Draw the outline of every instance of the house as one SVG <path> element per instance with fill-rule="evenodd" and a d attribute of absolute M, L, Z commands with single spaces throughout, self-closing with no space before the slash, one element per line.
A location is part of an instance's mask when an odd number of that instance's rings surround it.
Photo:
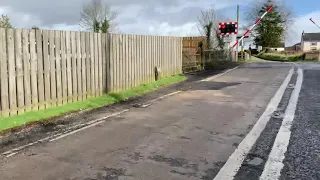
<path fill-rule="evenodd" d="M 301 39 L 301 50 L 305 52 L 314 51 L 319 51 L 320 49 L 320 33 L 304 33 L 303 31 Z"/>
<path fill-rule="evenodd" d="M 301 43 L 297 43 L 297 44 L 292 45 L 294 46 L 287 47 L 286 46 L 285 51 L 301 51 Z"/>

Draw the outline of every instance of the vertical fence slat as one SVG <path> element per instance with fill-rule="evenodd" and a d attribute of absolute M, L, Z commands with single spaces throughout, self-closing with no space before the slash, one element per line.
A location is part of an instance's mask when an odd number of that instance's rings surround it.
<path fill-rule="evenodd" d="M 97 43 L 98 41 L 98 95 L 101 96 L 103 91 L 103 85 L 102 78 L 103 74 L 102 69 L 103 71 L 102 64 L 102 36 L 100 32 L 98 35 Z"/>
<path fill-rule="evenodd" d="M 44 94 L 45 104 L 45 108 L 49 108 L 51 105 L 51 98 L 50 81 L 50 63 L 49 56 L 48 43 L 49 37 L 47 29 L 42 31 L 43 37 L 43 56 L 44 74 Z"/>
<path fill-rule="evenodd" d="M 111 41 L 110 48 L 111 48 L 110 53 L 111 53 L 110 60 L 110 75 L 111 77 L 110 78 L 111 82 L 110 83 L 111 85 L 110 90 L 111 88 L 110 92 L 115 92 L 115 75 L 116 73 L 115 69 L 116 65 L 116 51 L 117 47 L 116 45 L 117 43 L 116 36 L 115 34 L 111 34 L 110 37 L 111 37 Z"/>
<path fill-rule="evenodd" d="M 51 88 L 51 104 L 54 108 L 57 104 L 57 93 L 56 88 L 57 90 L 56 81 L 56 74 L 55 54 L 55 34 L 53 30 L 50 30 L 49 33 L 49 44 L 50 62 L 50 70 Z"/>
<path fill-rule="evenodd" d="M 14 41 L 15 39 L 15 57 L 16 69 L 17 93 L 18 112 L 18 114 L 20 114 L 24 113 L 24 97 L 23 78 L 23 71 L 22 52 L 22 40 L 21 38 L 22 32 L 20 29 L 16 29 L 15 32 Z"/>
<path fill-rule="evenodd" d="M 141 64 L 141 58 L 140 53 L 141 47 L 140 49 L 141 43 L 141 39 L 140 35 L 137 35 L 136 37 L 137 41 L 136 46 L 137 44 L 137 50 L 136 48 L 137 56 L 137 62 L 136 60 L 137 66 L 137 85 L 139 85 L 141 81 L 141 68 L 140 70 Z"/>
<path fill-rule="evenodd" d="M 181 48 L 182 46 L 182 40 L 181 42 L 182 38 L 179 37 L 178 40 L 178 46 L 177 44 L 178 48 L 178 53 L 177 51 L 178 55 L 178 74 L 181 74 L 182 70 L 182 56 L 181 58 L 182 52 Z"/>
<path fill-rule="evenodd" d="M 77 93 L 78 95 L 77 99 L 81 101 L 82 99 L 83 101 L 83 97 L 82 84 L 83 83 L 82 81 L 81 64 L 82 64 L 81 49 L 81 39 L 80 32 L 76 32 L 76 61 L 77 81 L 77 85 L 78 89 Z"/>
<path fill-rule="evenodd" d="M 145 79 L 146 83 L 149 83 L 149 79 L 148 74 L 149 74 L 148 69 L 148 58 L 149 60 L 148 56 L 149 58 L 148 45 L 149 47 L 148 42 L 149 42 L 148 40 L 148 36 L 145 36 L 145 48 L 144 46 L 145 50 L 145 65 L 144 69 L 145 73 Z"/>
<path fill-rule="evenodd" d="M 82 60 L 81 66 L 82 64 L 81 70 L 82 86 L 83 99 L 86 99 L 87 97 L 87 89 L 86 72 L 86 47 L 85 32 L 81 32 L 80 37 L 81 35 L 81 62 Z"/>
<path fill-rule="evenodd" d="M 107 91 L 105 92 L 109 93 L 111 89 L 110 87 L 111 83 L 110 73 L 111 69 L 111 52 L 110 48 L 111 40 L 111 34 L 106 34 L 106 46 L 107 44 L 106 49 L 107 49 L 106 54 L 106 83 Z"/>
<path fill-rule="evenodd" d="M 66 50 L 67 72 L 67 89 L 68 103 L 74 102 L 73 101 L 73 90 L 72 73 L 72 55 L 71 48 L 72 50 L 71 43 L 71 32 L 67 31 L 66 32 Z"/>
<path fill-rule="evenodd" d="M 180 47 L 179 51 L 180 59 L 180 73 L 182 73 L 182 65 L 183 61 L 182 63 L 183 56 L 182 51 L 183 46 L 182 45 L 183 40 L 184 39 L 180 38 Z"/>
<path fill-rule="evenodd" d="M 2 41 L 0 41 L 0 85 L 0 90 L 1 106 L 2 116 L 9 116 L 9 102 L 8 89 L 9 91 L 8 84 L 8 71 L 7 67 L 8 63 L 7 58 L 7 46 L 6 29 L 2 28 L 0 28 L 0 39 L 2 39 Z"/>
<path fill-rule="evenodd" d="M 87 98 L 91 97 L 92 92 L 91 87 L 91 59 L 90 55 L 91 57 L 90 50 L 90 33 L 85 33 L 85 38 L 86 44 L 85 42 L 86 54 L 86 80 L 87 86 L 86 84 L 87 90 Z"/>
<path fill-rule="evenodd" d="M 164 37 L 161 37 L 160 47 L 161 51 L 160 57 L 161 63 L 161 72 L 163 78 L 165 75 L 165 65 L 164 50 Z"/>
<path fill-rule="evenodd" d="M 71 62 L 72 80 L 72 96 L 73 102 L 78 101 L 78 97 L 77 76 L 77 63 L 76 54 L 77 56 L 76 49 L 76 32 L 71 32 Z"/>
<path fill-rule="evenodd" d="M 44 96 L 44 75 L 43 58 L 43 41 L 42 34 L 41 30 L 37 29 L 36 31 L 35 29 L 36 39 L 37 57 L 37 68 L 38 74 L 37 72 L 38 86 L 38 93 L 39 109 L 45 109 Z"/>
<path fill-rule="evenodd" d="M 176 47 L 177 49 L 176 44 L 177 44 L 176 41 L 176 37 L 172 37 L 173 44 L 172 48 L 173 50 L 173 54 L 174 60 L 173 58 L 174 65 L 173 74 L 175 75 L 177 72 L 177 67 L 176 69 L 177 65 L 177 54 Z"/>
<path fill-rule="evenodd" d="M 167 76 L 170 76 L 171 75 L 170 66 L 170 47 L 169 38 L 167 35 L 166 40 L 166 45 L 165 43 L 166 51 L 166 68 Z"/>
<path fill-rule="evenodd" d="M 160 38 L 158 35 L 156 38 L 156 48 L 155 46 L 156 50 L 156 66 L 160 68 L 160 63 L 159 65 L 160 61 L 159 57 L 160 51 Z"/>
<path fill-rule="evenodd" d="M 142 69 L 143 73 L 144 83 L 147 83 L 147 36 L 143 36 L 143 71 Z"/>
<path fill-rule="evenodd" d="M 31 86 L 32 104 L 32 109 L 34 110 L 38 110 L 38 91 L 37 74 L 37 61 L 36 44 L 36 37 L 35 30 L 31 30 L 30 33 L 30 52 L 31 60 L 30 58 L 31 70 Z"/>
<path fill-rule="evenodd" d="M 106 41 L 107 35 L 108 34 L 104 33 L 101 35 L 102 45 L 101 51 L 102 53 L 102 92 L 107 92 L 107 78 L 106 69 L 107 61 L 106 54 L 107 50 Z"/>
<path fill-rule="evenodd" d="M 126 55 L 126 59 L 125 63 L 126 67 L 126 83 L 125 87 L 127 88 L 125 88 L 126 90 L 131 88 L 131 83 L 130 64 L 131 52 L 130 41 L 131 43 L 130 39 L 131 39 L 129 35 L 126 35 L 126 52 L 125 50 Z"/>
<path fill-rule="evenodd" d="M 128 89 L 131 89 L 133 84 L 132 81 L 133 72 L 132 71 L 132 59 L 133 61 L 132 52 L 132 35 L 128 35 L 128 61 L 127 59 L 128 67 Z"/>
<path fill-rule="evenodd" d="M 126 90 L 127 84 L 127 55 L 128 57 L 127 50 L 127 36 L 125 35 L 120 35 L 121 39 L 121 44 L 120 55 L 119 53 L 120 58 L 118 64 L 118 72 L 120 79 L 120 87 L 119 91 L 124 90 Z"/>
<path fill-rule="evenodd" d="M 138 40 L 139 38 L 138 45 L 139 51 L 138 49 L 139 57 L 139 62 L 138 60 L 139 64 L 139 68 L 138 66 L 139 70 L 139 84 L 142 84 L 143 82 L 143 71 L 142 73 L 143 69 L 142 67 L 143 59 L 142 61 L 143 56 L 142 45 L 143 45 L 142 36 L 140 35 L 138 35 Z"/>
<path fill-rule="evenodd" d="M 154 80 L 154 74 L 153 76 L 154 72 L 153 74 L 154 70 L 154 63 L 155 53 L 154 48 L 155 36 L 151 36 L 151 40 L 149 41 L 151 41 L 150 46 L 150 55 L 151 53 L 150 58 L 150 67 L 149 65 L 150 73 L 150 82 L 151 84 Z"/>
<path fill-rule="evenodd" d="M 133 86 L 136 87 L 137 85 L 137 78 L 138 80 L 137 75 L 138 70 L 137 67 L 137 35 L 133 35 L 133 57 L 134 57 L 132 62 L 133 66 L 133 74 L 134 72 L 133 80 L 134 82 L 133 81 Z"/>
<path fill-rule="evenodd" d="M 91 76 L 91 86 L 90 88 L 91 92 L 91 96 L 95 97 L 95 76 L 94 57 L 95 59 L 94 54 L 94 33 L 90 33 L 90 60 L 91 74 L 90 72 Z"/>
<path fill-rule="evenodd" d="M 135 41 L 136 43 L 135 35 L 131 35 L 131 58 L 130 62 L 131 66 L 131 87 L 135 87 L 135 71 L 136 73 L 135 64 L 135 58 L 136 60 L 135 49 L 136 48 Z"/>
<path fill-rule="evenodd" d="M 61 68 L 62 74 L 61 72 L 62 82 L 62 102 L 63 104 L 67 104 L 68 102 L 68 91 L 67 74 L 67 60 L 66 43 L 66 31 L 62 31 L 61 34 Z"/>
<path fill-rule="evenodd" d="M 98 41 L 98 33 L 94 33 L 94 65 L 95 79 L 94 77 L 95 83 L 95 96 L 96 98 L 99 94 L 99 76 L 98 78 L 99 74 L 99 66 L 98 61 L 99 63 L 99 58 Z"/>
<path fill-rule="evenodd" d="M 120 67 L 120 72 L 123 78 L 123 79 L 121 78 L 122 83 L 121 83 L 122 85 L 120 90 L 125 90 L 127 89 L 128 81 L 128 75 L 127 77 L 128 71 L 128 66 L 127 62 L 128 56 L 128 46 L 127 35 L 121 35 L 122 37 L 122 47 L 123 47 L 121 52 L 120 53 L 120 57 L 121 55 L 123 59 L 120 59 L 120 63 L 119 61 Z M 124 73 L 121 73 L 122 72 Z"/>
<path fill-rule="evenodd" d="M 23 43 L 22 41 L 23 51 L 23 60 L 24 78 L 24 88 L 25 106 L 25 110 L 27 111 L 31 111 L 31 89 L 30 82 L 31 84 L 30 77 L 30 61 L 29 42 L 29 30 L 25 29 L 24 29 L 22 33 Z"/>
<path fill-rule="evenodd" d="M 147 46 L 147 50 L 148 54 L 147 59 L 148 64 L 147 65 L 148 79 L 148 83 L 151 83 L 151 72 L 150 67 L 151 67 L 152 51 L 152 47 L 151 49 L 152 43 L 152 36 L 147 36 L 148 41 Z"/>
<path fill-rule="evenodd" d="M 56 77 L 57 95 L 57 103 L 59 106 L 62 105 L 63 100 L 62 99 L 62 89 L 61 66 L 61 31 L 55 31 L 55 51 L 56 69 Z"/>
<path fill-rule="evenodd" d="M 115 70 L 115 86 L 116 92 L 119 92 L 120 90 L 120 75 L 122 75 L 124 74 L 124 71 L 122 71 L 122 74 L 120 74 L 120 60 L 122 56 L 122 51 L 120 51 L 123 44 L 123 40 L 122 35 L 116 35 L 116 50 L 117 54 L 116 52 Z"/>
<path fill-rule="evenodd" d="M 8 55 L 8 67 L 9 85 L 9 93 L 10 111 L 10 115 L 16 115 L 17 113 L 17 101 L 16 96 L 17 98 L 16 91 L 16 84 L 15 61 L 14 37 L 14 30 L 12 29 L 8 29 L 7 32 L 7 37 Z"/>

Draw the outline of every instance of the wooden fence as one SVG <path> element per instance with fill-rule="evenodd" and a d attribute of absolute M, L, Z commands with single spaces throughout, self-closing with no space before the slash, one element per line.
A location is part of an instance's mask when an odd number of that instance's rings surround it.
<path fill-rule="evenodd" d="M 129 89 L 142 83 L 149 83 L 155 81 L 155 67 L 159 67 L 161 71 L 161 76 L 169 76 L 178 74 L 182 72 L 182 38 L 174 37 L 152 36 L 130 35 L 110 34 L 110 48 L 111 46 L 110 55 L 110 69 L 108 78 L 108 92 L 116 92 Z"/>
<path fill-rule="evenodd" d="M 91 97 L 96 97 L 101 95 L 105 92 L 116 92 L 129 89 L 142 83 L 146 83 L 154 81 L 154 66 L 160 67 L 164 76 L 167 76 L 181 73 L 182 61 L 182 43 L 181 38 L 148 36 L 107 34 L 83 32 L 55 31 L 49 30 L 5 29 L 0 29 L 0 115 L 5 116 L 21 114 L 27 111 L 34 111 L 62 105 L 77 101 L 81 101 Z"/>
<path fill-rule="evenodd" d="M 182 54 L 183 52 L 182 63 L 182 69 L 184 73 L 193 72 L 201 70 L 202 66 L 201 48 L 199 46 L 200 41 L 203 45 L 204 48 L 205 46 L 205 37 L 201 36 L 196 36 L 194 37 L 183 37 L 183 42 L 182 40 L 183 47 Z"/>

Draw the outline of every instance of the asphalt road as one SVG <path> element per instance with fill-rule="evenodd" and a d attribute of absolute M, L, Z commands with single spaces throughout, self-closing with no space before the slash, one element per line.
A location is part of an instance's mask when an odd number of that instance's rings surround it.
<path fill-rule="evenodd" d="M 320 180 L 320 82 L 320 65 L 313 63 L 301 63 L 293 64 L 262 62 L 244 65 L 227 73 L 200 81 L 190 82 L 188 88 L 184 87 L 170 95 L 145 104 L 139 107 L 131 108 L 125 105 L 117 107 L 110 112 L 107 108 L 83 115 L 79 115 L 72 117 L 75 122 L 95 122 L 76 130 L 71 130 L 66 133 L 54 134 L 47 132 L 37 133 L 37 138 L 28 141 L 20 139 L 20 143 L 8 143 L 0 149 L 6 151 L 16 147 L 13 151 L 0 155 L 0 179 L 11 180 L 123 180 L 195 180 L 199 179 L 208 180 L 218 179 L 225 180 L 231 179 L 242 180 L 275 179 L 288 180 L 295 179 Z M 23 148 L 19 147 L 35 141 L 39 143 Z M 45 138 L 49 136 L 46 140 L 39 142 L 39 138 Z"/>

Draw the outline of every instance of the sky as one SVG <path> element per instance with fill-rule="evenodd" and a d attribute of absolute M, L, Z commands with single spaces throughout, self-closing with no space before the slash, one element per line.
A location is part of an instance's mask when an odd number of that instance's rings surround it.
<path fill-rule="evenodd" d="M 118 33 L 153 35 L 188 36 L 194 36 L 199 35 L 197 24 L 197 17 L 203 9 L 214 7 L 221 14 L 231 20 L 236 20 L 236 5 L 240 4 L 240 25 L 251 25 L 251 23 L 245 19 L 245 15 L 248 9 L 254 4 L 255 0 L 166 0 L 102 0 L 119 13 L 116 21 Z M 7 14 L 11 19 L 12 25 L 17 28 L 29 28 L 33 26 L 37 26 L 44 29 L 67 30 L 79 30 L 79 24 L 80 15 L 83 5 L 92 0 L 0 0 L 0 14 Z M 313 24 L 309 20 L 311 17 L 320 24 L 320 7 L 319 0 L 282 0 L 286 5 L 295 15 L 295 19 L 287 33 L 286 40 L 286 45 L 291 45 L 300 42 L 301 35 L 302 31 L 309 32 L 320 32 L 320 30 Z"/>

